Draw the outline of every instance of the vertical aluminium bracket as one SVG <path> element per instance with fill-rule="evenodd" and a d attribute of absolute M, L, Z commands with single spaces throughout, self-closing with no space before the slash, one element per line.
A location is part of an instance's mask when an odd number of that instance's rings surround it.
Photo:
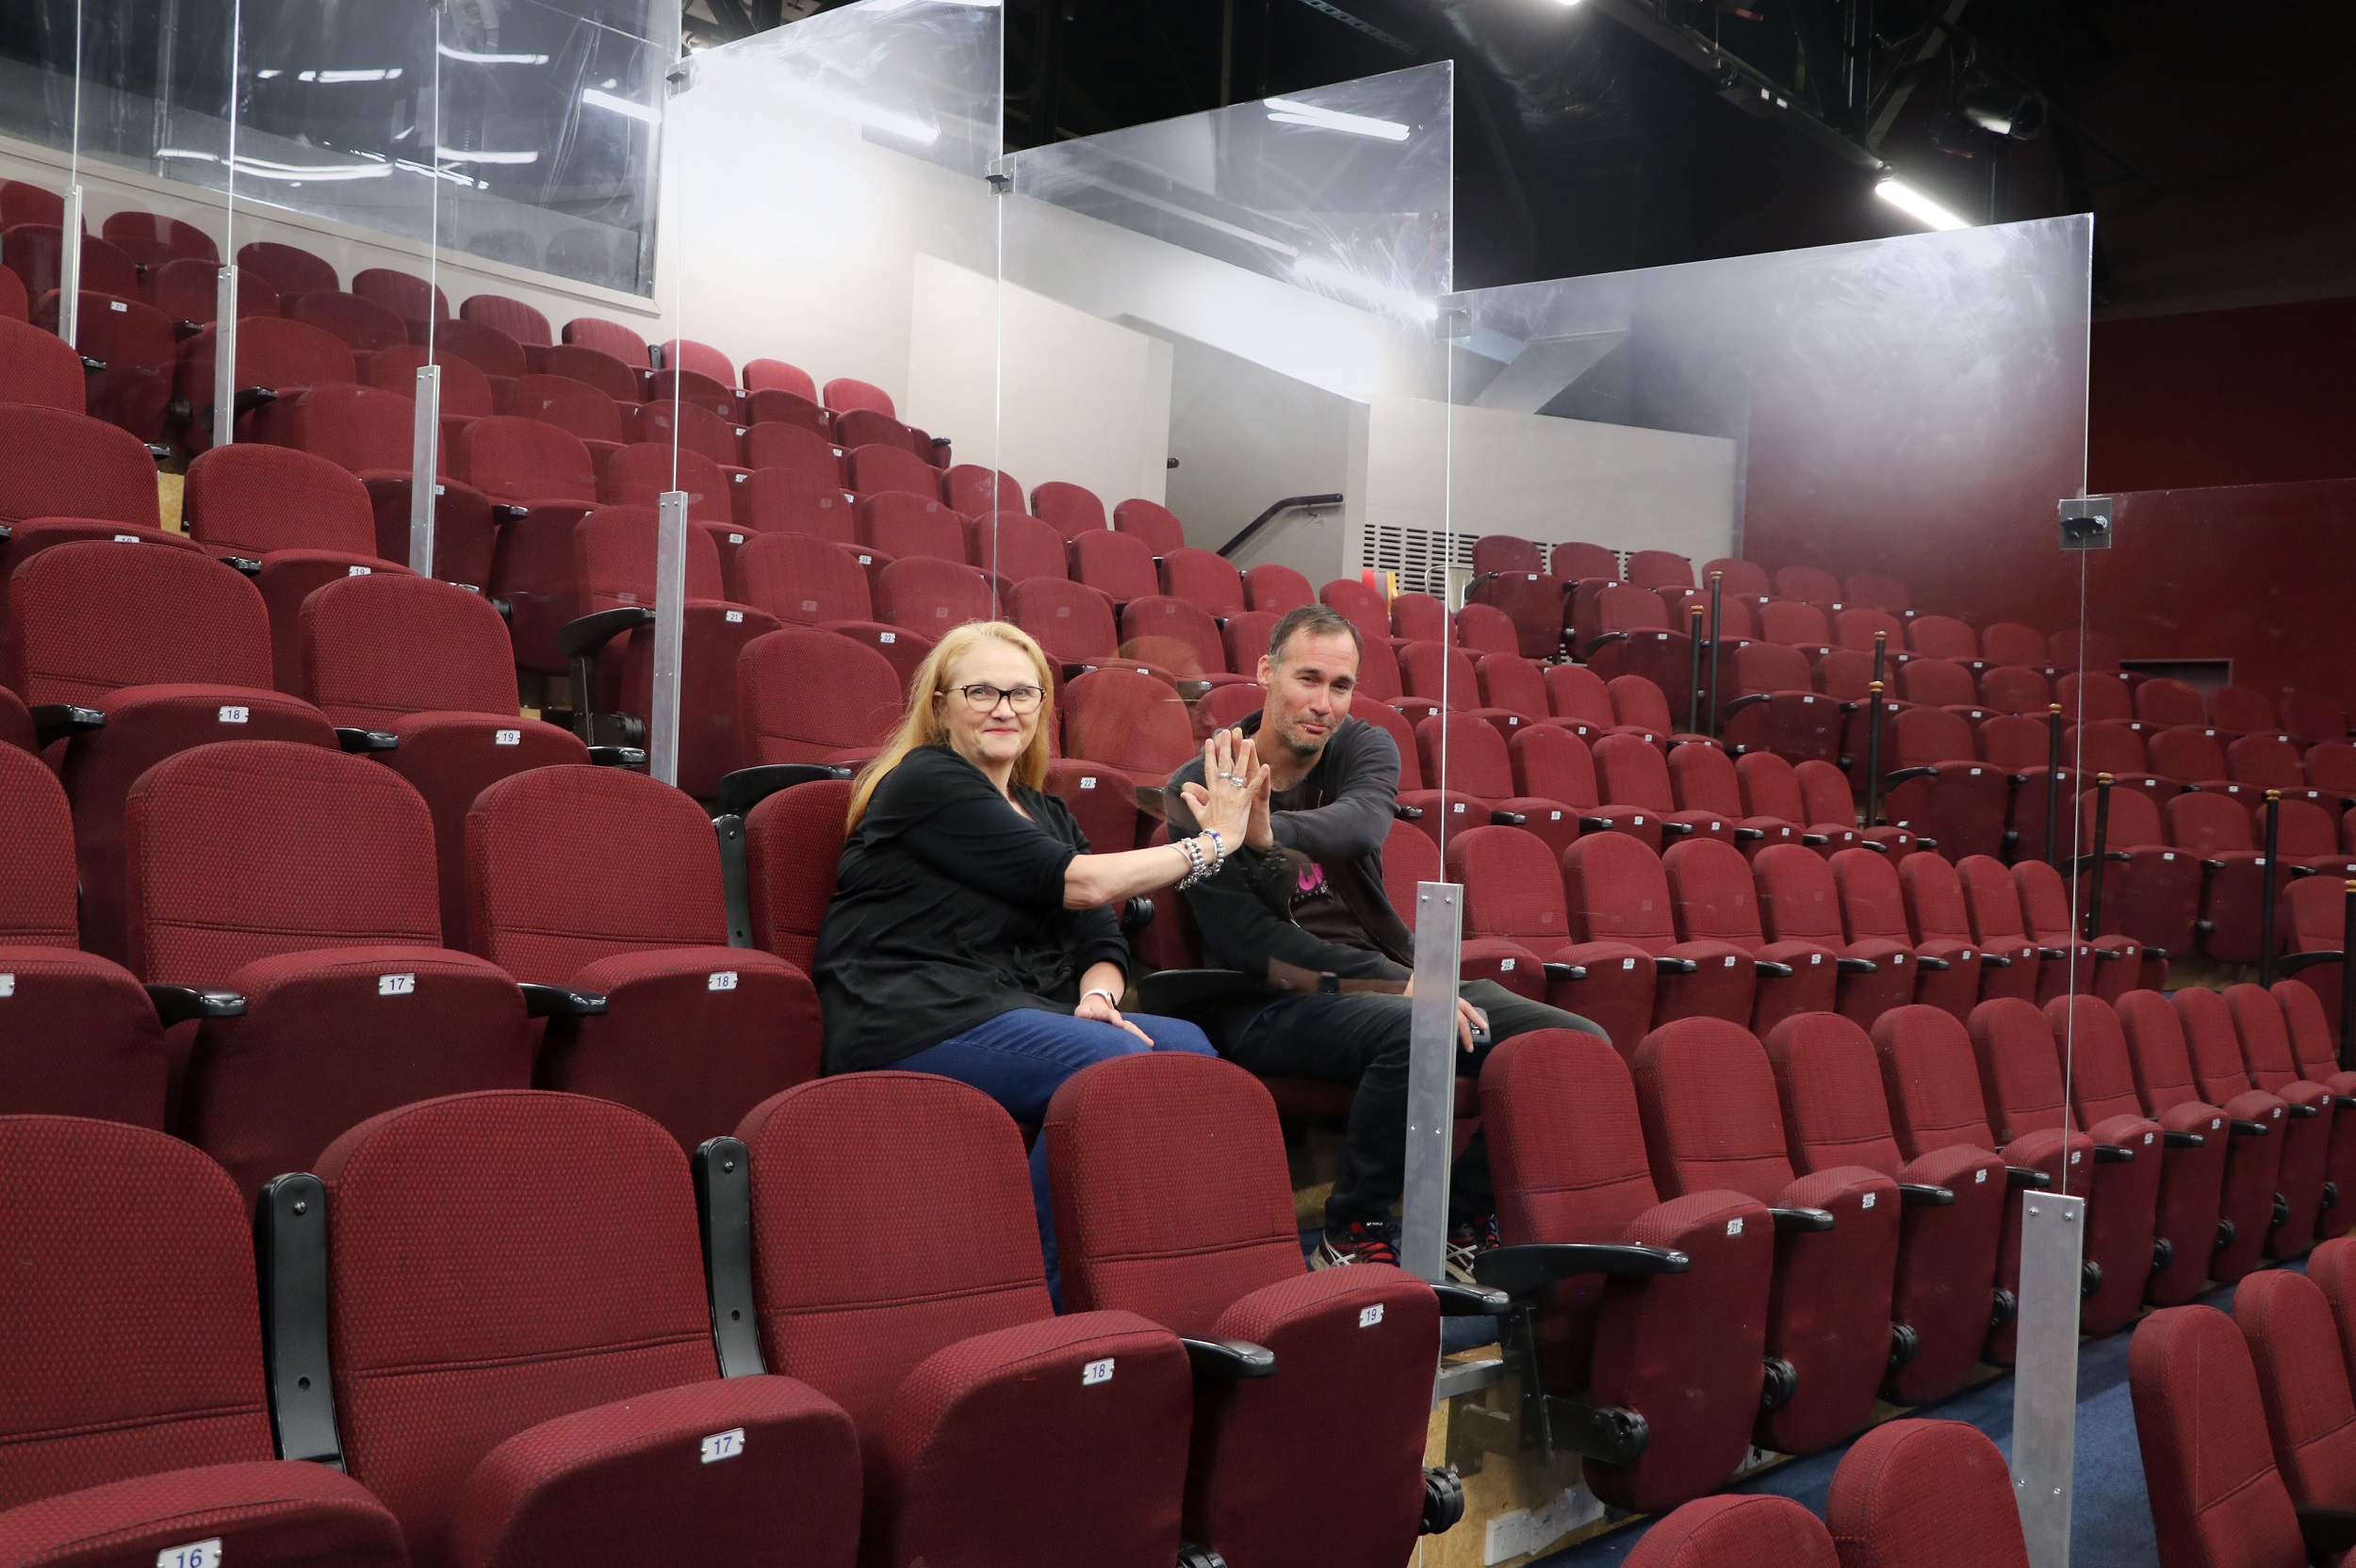
<path fill-rule="evenodd" d="M 77 182 L 70 186 L 64 196 L 61 238 L 57 334 L 68 346 L 78 349 L 79 295 L 81 291 L 84 188 Z"/>
<path fill-rule="evenodd" d="M 408 561 L 411 570 L 423 578 L 434 576 L 434 535 L 438 482 L 439 395 L 441 367 L 428 362 L 416 371 L 416 387 Z"/>
<path fill-rule="evenodd" d="M 1414 991 L 1411 1003 L 1410 1076 L 1399 1250 L 1401 1266 L 1409 1272 L 1436 1284 L 1443 1279 L 1454 1118 L 1462 889 L 1453 883 L 1427 882 L 1417 884 Z"/>
<path fill-rule="evenodd" d="M 214 330 L 213 446 L 229 446 L 234 440 L 236 380 L 238 331 L 238 268 L 236 264 L 222 265 L 218 271 Z"/>
<path fill-rule="evenodd" d="M 680 679 L 683 652 L 683 633 L 689 497 L 685 491 L 668 491 L 660 495 L 651 710 L 648 729 L 648 769 L 650 776 L 667 784 L 677 785 L 680 712 Z"/>
<path fill-rule="evenodd" d="M 2014 1200 L 2023 1204 L 2015 1376 L 2014 1436 L 2011 1473 L 2032 1568 L 2069 1568 L 2086 1199 L 2030 1189 Z"/>

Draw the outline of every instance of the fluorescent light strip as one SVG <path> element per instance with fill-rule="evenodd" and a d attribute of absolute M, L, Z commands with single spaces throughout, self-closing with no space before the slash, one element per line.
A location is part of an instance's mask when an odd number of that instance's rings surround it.
<path fill-rule="evenodd" d="M 239 155 L 231 165 L 235 172 L 262 179 L 296 182 L 311 181 L 323 183 L 388 177 L 392 167 L 383 163 L 350 165 L 310 166 L 284 164 Z M 158 159 L 221 163 L 223 159 L 211 152 L 166 147 L 155 153 Z"/>
<path fill-rule="evenodd" d="M 1875 188 L 1876 196 L 1934 230 L 1943 231 L 1958 230 L 1973 226 L 1970 221 L 1899 179 L 1892 177 L 1883 179 Z"/>
<path fill-rule="evenodd" d="M 596 89 L 586 89 L 581 95 L 583 105 L 603 108 L 649 124 L 661 124 L 661 113 L 657 108 Z"/>
<path fill-rule="evenodd" d="M 1437 320 L 1437 302 L 1422 298 L 1403 288 L 1383 284 L 1317 256 L 1302 256 L 1295 262 L 1293 270 L 1297 278 L 1350 297 L 1370 307 L 1421 321 Z"/>
<path fill-rule="evenodd" d="M 473 151 L 435 147 L 436 158 L 449 162 L 483 164 L 525 165 L 536 163 L 541 155 L 537 150 L 505 151 Z"/>
<path fill-rule="evenodd" d="M 388 68 L 339 70 L 306 70 L 299 73 L 297 79 L 303 82 L 329 85 L 373 83 L 401 79 L 402 67 Z"/>
<path fill-rule="evenodd" d="M 473 52 L 437 43 L 437 51 L 442 57 L 467 63 L 487 64 L 546 65 L 551 57 L 545 54 L 504 54 Z"/>
<path fill-rule="evenodd" d="M 1341 112 L 1282 97 L 1272 97 L 1264 101 L 1268 107 L 1269 121 L 1284 123 L 1294 123 L 1397 142 L 1408 139 L 1412 133 L 1409 126 L 1393 122 Z"/>

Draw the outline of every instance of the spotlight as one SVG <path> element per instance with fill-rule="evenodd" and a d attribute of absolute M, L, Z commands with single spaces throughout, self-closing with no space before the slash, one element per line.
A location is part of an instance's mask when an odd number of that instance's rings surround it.
<path fill-rule="evenodd" d="M 1886 177 L 1875 186 L 1876 196 L 1909 215 L 1931 229 L 1943 231 L 1962 229 L 1972 226 L 1968 220 L 1895 177 Z"/>
<path fill-rule="evenodd" d="M 2035 139 L 2044 127 L 2048 108 L 2041 97 L 1984 81 L 1967 86 L 1956 106 L 1965 119 L 1988 134 L 2023 141 Z"/>

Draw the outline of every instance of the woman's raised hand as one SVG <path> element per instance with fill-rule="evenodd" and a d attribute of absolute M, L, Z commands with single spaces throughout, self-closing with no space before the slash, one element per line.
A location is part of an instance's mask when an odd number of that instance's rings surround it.
<path fill-rule="evenodd" d="M 1203 745 L 1204 785 L 1186 785 L 1181 792 L 1202 828 L 1216 831 L 1229 851 L 1242 845 L 1256 805 L 1265 802 L 1269 786 L 1269 770 L 1259 760 L 1249 738 L 1231 728 L 1219 729 Z"/>

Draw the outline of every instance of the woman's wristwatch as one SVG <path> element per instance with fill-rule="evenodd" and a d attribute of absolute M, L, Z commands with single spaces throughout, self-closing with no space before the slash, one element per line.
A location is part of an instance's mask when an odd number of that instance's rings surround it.
<path fill-rule="evenodd" d="M 1102 996 L 1118 1011 L 1120 998 L 1118 994 L 1107 988 L 1098 987 L 1085 991 L 1081 999 L 1083 1003 L 1090 996 Z"/>

